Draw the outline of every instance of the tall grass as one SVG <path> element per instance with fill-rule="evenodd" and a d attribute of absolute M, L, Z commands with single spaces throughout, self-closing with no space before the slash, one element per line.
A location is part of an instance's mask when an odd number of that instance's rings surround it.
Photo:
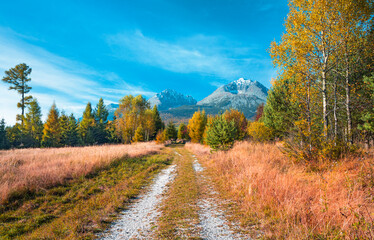
<path fill-rule="evenodd" d="M 374 159 L 373 154 L 369 154 L 366 158 L 344 159 L 338 162 L 319 163 L 324 166 L 317 171 L 313 171 L 305 165 L 294 164 L 286 158 L 274 144 L 257 144 L 246 142 L 236 144 L 230 151 L 211 154 L 206 147 L 196 144 L 187 144 L 186 147 L 200 157 L 211 172 L 221 189 L 238 202 L 241 209 L 245 214 L 242 220 L 252 221 L 257 219 L 257 223 L 262 229 L 267 237 L 303 239 L 308 238 L 374 238 Z"/>
<path fill-rule="evenodd" d="M 163 146 L 152 143 L 140 143 L 130 145 L 109 145 L 99 146 L 79 147 L 36 149 L 23 149 L 0 151 L 0 203 L 5 203 L 13 194 L 41 190 L 60 184 L 72 179 L 81 177 L 92 173 L 99 169 L 107 166 L 116 160 L 125 156 L 136 157 L 158 152 Z"/>

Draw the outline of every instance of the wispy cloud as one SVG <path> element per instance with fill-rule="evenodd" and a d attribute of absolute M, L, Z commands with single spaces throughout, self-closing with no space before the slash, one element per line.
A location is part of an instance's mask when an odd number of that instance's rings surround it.
<path fill-rule="evenodd" d="M 217 41 L 214 37 L 206 37 L 201 35 L 173 43 L 157 40 L 143 35 L 141 31 L 137 30 L 138 31 L 108 36 L 107 41 L 113 48 L 115 56 L 123 59 L 137 61 L 152 66 L 158 67 L 169 71 L 181 73 L 198 73 L 208 75 L 212 75 L 226 79 L 230 79 L 241 75 L 243 71 L 243 66 L 238 66 L 235 60 L 231 59 L 231 56 L 226 55 L 223 51 L 212 51 L 213 47 L 217 50 L 220 47 L 212 45 Z"/>
<path fill-rule="evenodd" d="M 71 112 L 78 116 L 82 114 L 82 110 L 88 101 L 96 103 L 101 96 L 109 102 L 118 102 L 118 99 L 128 93 L 138 94 L 152 95 L 152 93 L 131 85 L 126 82 L 114 73 L 108 72 L 99 72 L 81 63 L 64 58 L 47 51 L 46 50 L 28 42 L 27 40 L 37 41 L 36 39 L 18 34 L 9 29 L 0 28 L 0 73 L 20 63 L 26 63 L 32 68 L 32 72 L 31 76 L 32 80 L 30 84 L 33 88 L 31 94 L 38 99 L 45 118 L 49 108 L 55 100 L 58 107 L 65 110 L 69 113 Z M 20 112 L 16 108 L 16 104 L 19 100 L 20 96 L 13 91 L 7 91 L 7 84 L 0 82 L 0 118 L 4 118 L 9 125 L 15 123 L 15 115 Z"/>

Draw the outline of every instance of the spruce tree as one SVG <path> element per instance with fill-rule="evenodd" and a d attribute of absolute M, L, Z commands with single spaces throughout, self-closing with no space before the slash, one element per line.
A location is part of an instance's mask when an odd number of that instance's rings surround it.
<path fill-rule="evenodd" d="M 32 69 L 24 63 L 23 63 L 15 66 L 15 67 L 5 71 L 5 75 L 2 80 L 2 81 L 12 85 L 9 88 L 9 90 L 16 90 L 20 95 L 21 93 L 21 99 L 19 103 L 18 102 L 17 107 L 22 109 L 22 114 L 17 116 L 17 120 L 21 120 L 22 121 L 22 125 L 23 127 L 24 113 L 25 107 L 30 103 L 32 99 L 32 95 L 26 96 L 27 92 L 28 94 L 32 88 L 26 84 L 32 79 L 27 76 L 31 73 Z"/>
<path fill-rule="evenodd" d="M 107 137 L 106 126 L 108 121 L 107 120 L 109 113 L 104 104 L 104 102 L 102 98 L 101 97 L 98 103 L 94 112 L 95 122 L 94 134 L 95 136 L 95 142 L 102 144 L 107 142 Z"/>
<path fill-rule="evenodd" d="M 155 126 L 154 133 L 154 138 L 155 136 L 159 131 L 160 130 L 164 128 L 164 123 L 163 123 L 158 110 L 157 105 L 154 105 L 154 106 L 152 110 L 153 114 L 154 128 Z"/>
<path fill-rule="evenodd" d="M 171 121 L 170 121 L 167 126 L 166 129 L 166 138 L 169 139 L 177 139 L 177 135 L 178 133 L 176 128 L 173 122 Z"/>
<path fill-rule="evenodd" d="M 24 145 L 27 147 L 40 147 L 42 139 L 43 133 L 43 126 L 41 109 L 36 99 L 32 100 L 34 101 L 31 101 L 28 107 L 28 113 L 26 113 L 26 116 L 24 120 Z"/>
<path fill-rule="evenodd" d="M 216 151 L 218 150 L 222 150 L 226 151 L 230 149 L 233 145 L 235 140 L 236 131 L 235 122 L 233 121 L 228 122 L 222 115 L 216 117 L 211 121 L 208 123 L 206 135 L 206 140 L 207 144 L 211 147 L 211 149 Z"/>
<path fill-rule="evenodd" d="M 9 147 L 9 143 L 7 135 L 5 120 L 3 118 L 0 122 L 0 149 L 8 149 Z"/>
<path fill-rule="evenodd" d="M 58 109 L 57 109 L 55 104 L 53 104 L 49 112 L 47 120 L 45 124 L 44 125 L 42 141 L 42 146 L 45 147 L 56 147 L 60 146 L 61 134 L 61 129 L 59 119 L 59 114 Z"/>
<path fill-rule="evenodd" d="M 59 118 L 59 122 L 61 130 L 61 135 L 60 144 L 63 146 L 69 146 L 68 134 L 69 128 L 69 117 L 64 113 L 66 112 L 62 112 L 60 117 Z"/>
<path fill-rule="evenodd" d="M 84 111 L 82 120 L 79 125 L 79 133 L 81 138 L 84 145 L 91 145 L 94 143 L 95 143 L 94 133 L 95 121 L 94 114 L 92 113 L 92 109 L 91 104 L 92 103 L 88 102 Z"/>

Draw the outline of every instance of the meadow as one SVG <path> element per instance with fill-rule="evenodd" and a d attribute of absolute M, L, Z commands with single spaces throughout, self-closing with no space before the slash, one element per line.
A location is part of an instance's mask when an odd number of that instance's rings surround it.
<path fill-rule="evenodd" d="M 198 144 L 186 144 L 188 149 L 199 157 L 210 172 L 221 191 L 227 198 L 234 199 L 238 206 L 237 216 L 246 227 L 254 226 L 262 231 L 264 236 L 271 238 L 294 239 L 328 239 L 333 238 L 364 239 L 372 239 L 374 235 L 374 157 L 372 152 L 365 156 L 347 158 L 337 161 L 328 161 L 311 164 L 297 164 L 287 158 L 281 151 L 281 144 L 264 143 L 238 142 L 232 149 L 226 152 L 218 152 L 210 154 L 209 147 Z"/>
<path fill-rule="evenodd" d="M 159 152 L 162 146 L 152 143 L 137 143 L 139 144 L 123 145 L 125 144 L 79 147 L 53 148 L 37 148 L 6 150 L 0 151 L 0 203 L 5 203 L 10 197 L 24 194 L 25 193 L 46 189 L 66 182 L 70 180 L 86 176 L 105 167 L 120 158 L 126 157 L 133 158 Z"/>

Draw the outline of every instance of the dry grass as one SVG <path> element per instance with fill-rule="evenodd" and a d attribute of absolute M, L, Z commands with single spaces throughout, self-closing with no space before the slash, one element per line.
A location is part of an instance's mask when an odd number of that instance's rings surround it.
<path fill-rule="evenodd" d="M 39 149 L 24 149 L 0 151 L 0 203 L 4 203 L 14 194 L 25 192 L 35 191 L 48 188 L 56 185 L 65 183 L 66 181 L 88 175 L 108 165 L 117 159 L 125 156 L 136 157 L 158 152 L 163 146 L 152 143 L 140 143 L 129 145 L 108 145 L 100 146 L 59 148 Z"/>
<path fill-rule="evenodd" d="M 374 238 L 374 161 L 373 154 L 369 154 L 365 159 L 345 159 L 337 163 L 325 164 L 323 171 L 310 171 L 305 166 L 292 164 L 280 151 L 274 144 L 258 144 L 244 142 L 235 144 L 233 149 L 227 152 L 221 152 L 210 154 L 206 147 L 196 144 L 187 144 L 186 147 L 200 157 L 211 172 L 223 192 L 236 200 L 244 214 L 241 218 L 247 221 L 254 221 L 263 229 L 265 237 L 302 239 L 311 238 Z"/>

